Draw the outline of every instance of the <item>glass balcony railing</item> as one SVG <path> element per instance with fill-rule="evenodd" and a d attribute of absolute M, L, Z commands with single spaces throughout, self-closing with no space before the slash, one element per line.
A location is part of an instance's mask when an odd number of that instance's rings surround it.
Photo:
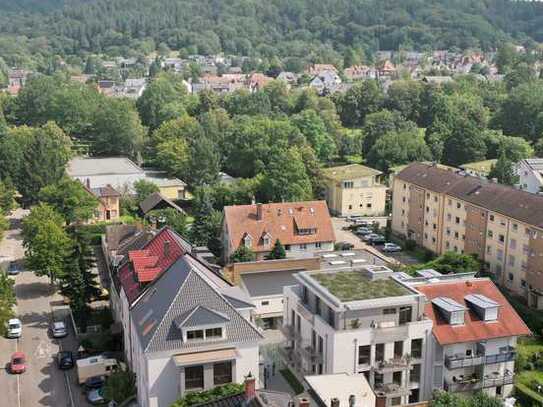
<path fill-rule="evenodd" d="M 473 355 L 469 356 L 461 355 L 453 355 L 451 356 L 445 356 L 445 364 L 448 369 L 453 369 L 469 367 L 485 364 L 485 355 Z"/>

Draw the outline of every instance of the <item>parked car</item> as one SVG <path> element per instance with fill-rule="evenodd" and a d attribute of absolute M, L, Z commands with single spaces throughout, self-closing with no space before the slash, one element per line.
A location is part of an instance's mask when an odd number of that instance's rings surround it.
<path fill-rule="evenodd" d="M 16 352 L 12 354 L 10 362 L 9 367 L 10 372 L 14 374 L 20 374 L 25 372 L 26 370 L 26 358 L 24 353 L 22 352 Z"/>
<path fill-rule="evenodd" d="M 20 338 L 22 334 L 22 324 L 20 320 L 16 318 L 15 318 L 8 320 L 7 333 L 7 338 Z"/>
<path fill-rule="evenodd" d="M 356 225 L 362 226 L 366 227 L 369 226 L 369 223 L 366 221 L 362 219 L 356 219 L 355 222 Z"/>
<path fill-rule="evenodd" d="M 356 229 L 354 233 L 357 235 L 362 236 L 364 236 L 373 233 L 372 230 L 366 227 L 358 227 L 360 228 Z"/>
<path fill-rule="evenodd" d="M 105 376 L 93 376 L 88 378 L 87 378 L 84 383 L 84 388 L 87 390 L 97 389 L 101 387 L 105 384 Z"/>
<path fill-rule="evenodd" d="M 338 242 L 335 244 L 336 250 L 350 250 L 354 248 L 354 246 L 352 243 L 341 241 L 343 242 Z"/>
<path fill-rule="evenodd" d="M 68 334 L 67 327 L 66 329 L 66 324 L 62 321 L 54 321 L 51 325 L 51 330 L 53 338 L 62 338 L 67 336 Z"/>
<path fill-rule="evenodd" d="M 384 236 L 378 234 L 374 234 L 370 240 L 371 244 L 384 244 L 386 240 Z"/>
<path fill-rule="evenodd" d="M 58 368 L 63 370 L 67 369 L 71 369 L 74 365 L 74 360 L 72 352 L 68 351 L 59 351 L 57 355 L 57 362 Z"/>
<path fill-rule="evenodd" d="M 21 272 L 21 268 L 17 262 L 13 261 L 9 263 L 8 270 L 8 275 L 17 275 Z"/>
<path fill-rule="evenodd" d="M 349 216 L 347 216 L 346 219 L 347 222 L 356 222 L 356 221 L 361 219 L 362 218 L 361 216 L 351 215 Z"/>
<path fill-rule="evenodd" d="M 103 391 L 104 389 L 103 387 L 99 387 L 91 390 L 88 392 L 86 397 L 88 402 L 93 405 L 99 405 L 106 404 L 110 401 L 104 397 Z"/>
<path fill-rule="evenodd" d="M 371 242 L 372 239 L 379 236 L 378 234 L 374 233 L 370 233 L 362 236 L 362 240 L 367 242 Z"/>
<path fill-rule="evenodd" d="M 383 248 L 382 251 L 387 252 L 399 252 L 402 250 L 401 246 L 398 245 L 394 243 L 386 242 L 388 243 L 385 243 Z"/>

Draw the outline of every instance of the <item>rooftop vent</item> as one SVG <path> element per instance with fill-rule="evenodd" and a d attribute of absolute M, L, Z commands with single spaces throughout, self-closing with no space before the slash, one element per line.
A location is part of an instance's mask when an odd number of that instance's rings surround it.
<path fill-rule="evenodd" d="M 470 294 L 464 298 L 468 306 L 481 320 L 486 321 L 493 321 L 497 320 L 498 316 L 498 310 L 500 305 L 495 301 L 481 294 Z"/>
<path fill-rule="evenodd" d="M 440 313 L 445 320 L 451 325 L 460 325 L 464 323 L 464 316 L 466 308 L 454 300 L 448 297 L 438 297 L 432 300 L 432 304 L 437 307 Z"/>
<path fill-rule="evenodd" d="M 346 262 L 342 260 L 334 260 L 329 262 L 330 265 L 341 265 L 346 264 Z"/>

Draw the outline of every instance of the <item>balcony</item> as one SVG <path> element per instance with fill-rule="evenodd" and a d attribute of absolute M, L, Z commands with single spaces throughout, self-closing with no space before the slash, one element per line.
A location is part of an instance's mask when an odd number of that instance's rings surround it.
<path fill-rule="evenodd" d="M 322 353 L 319 353 L 317 349 L 311 346 L 300 347 L 299 349 L 302 357 L 306 359 L 309 363 L 322 363 L 323 359 L 323 357 Z"/>
<path fill-rule="evenodd" d="M 375 393 L 377 397 L 396 397 L 409 396 L 411 393 L 409 389 L 402 387 L 396 383 L 389 383 L 387 384 L 375 385 Z"/>
<path fill-rule="evenodd" d="M 397 370 L 406 369 L 410 367 L 410 363 L 409 359 L 401 357 L 394 358 L 386 361 L 382 361 L 378 362 L 376 370 L 381 373 L 389 372 Z"/>
<path fill-rule="evenodd" d="M 489 355 L 485 355 L 485 363 L 487 364 L 504 363 L 514 361 L 516 356 L 516 352 L 515 348 L 509 346 L 506 352 L 502 352 L 497 354 Z"/>
<path fill-rule="evenodd" d="M 455 369 L 476 366 L 481 365 L 485 363 L 485 356 L 479 354 L 475 355 L 467 356 L 460 354 L 449 356 L 445 356 L 445 364 L 448 369 Z"/>
<path fill-rule="evenodd" d="M 506 385 L 513 384 L 514 382 L 514 375 L 511 373 L 507 374 L 507 372 L 504 376 L 494 375 L 486 375 L 484 378 L 483 383 L 483 387 L 486 388 Z"/>
<path fill-rule="evenodd" d="M 474 375 L 464 378 L 462 374 L 458 377 L 453 377 L 452 381 L 445 380 L 444 387 L 445 391 L 452 392 L 467 392 L 472 391 L 479 390 L 483 388 L 483 382 L 478 376 Z"/>

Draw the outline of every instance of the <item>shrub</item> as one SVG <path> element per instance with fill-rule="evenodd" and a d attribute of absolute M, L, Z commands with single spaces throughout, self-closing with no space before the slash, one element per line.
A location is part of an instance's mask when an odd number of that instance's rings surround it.
<path fill-rule="evenodd" d="M 225 385 L 216 387 L 210 390 L 198 392 L 193 392 L 186 394 L 184 398 L 178 400 L 170 407 L 189 407 L 194 405 L 212 401 L 218 399 L 242 393 L 244 390 L 244 385 L 242 384 L 231 383 Z"/>
<path fill-rule="evenodd" d="M 404 245 L 404 249 L 407 251 L 413 251 L 417 246 L 416 241 L 411 239 L 409 239 L 405 241 Z"/>

